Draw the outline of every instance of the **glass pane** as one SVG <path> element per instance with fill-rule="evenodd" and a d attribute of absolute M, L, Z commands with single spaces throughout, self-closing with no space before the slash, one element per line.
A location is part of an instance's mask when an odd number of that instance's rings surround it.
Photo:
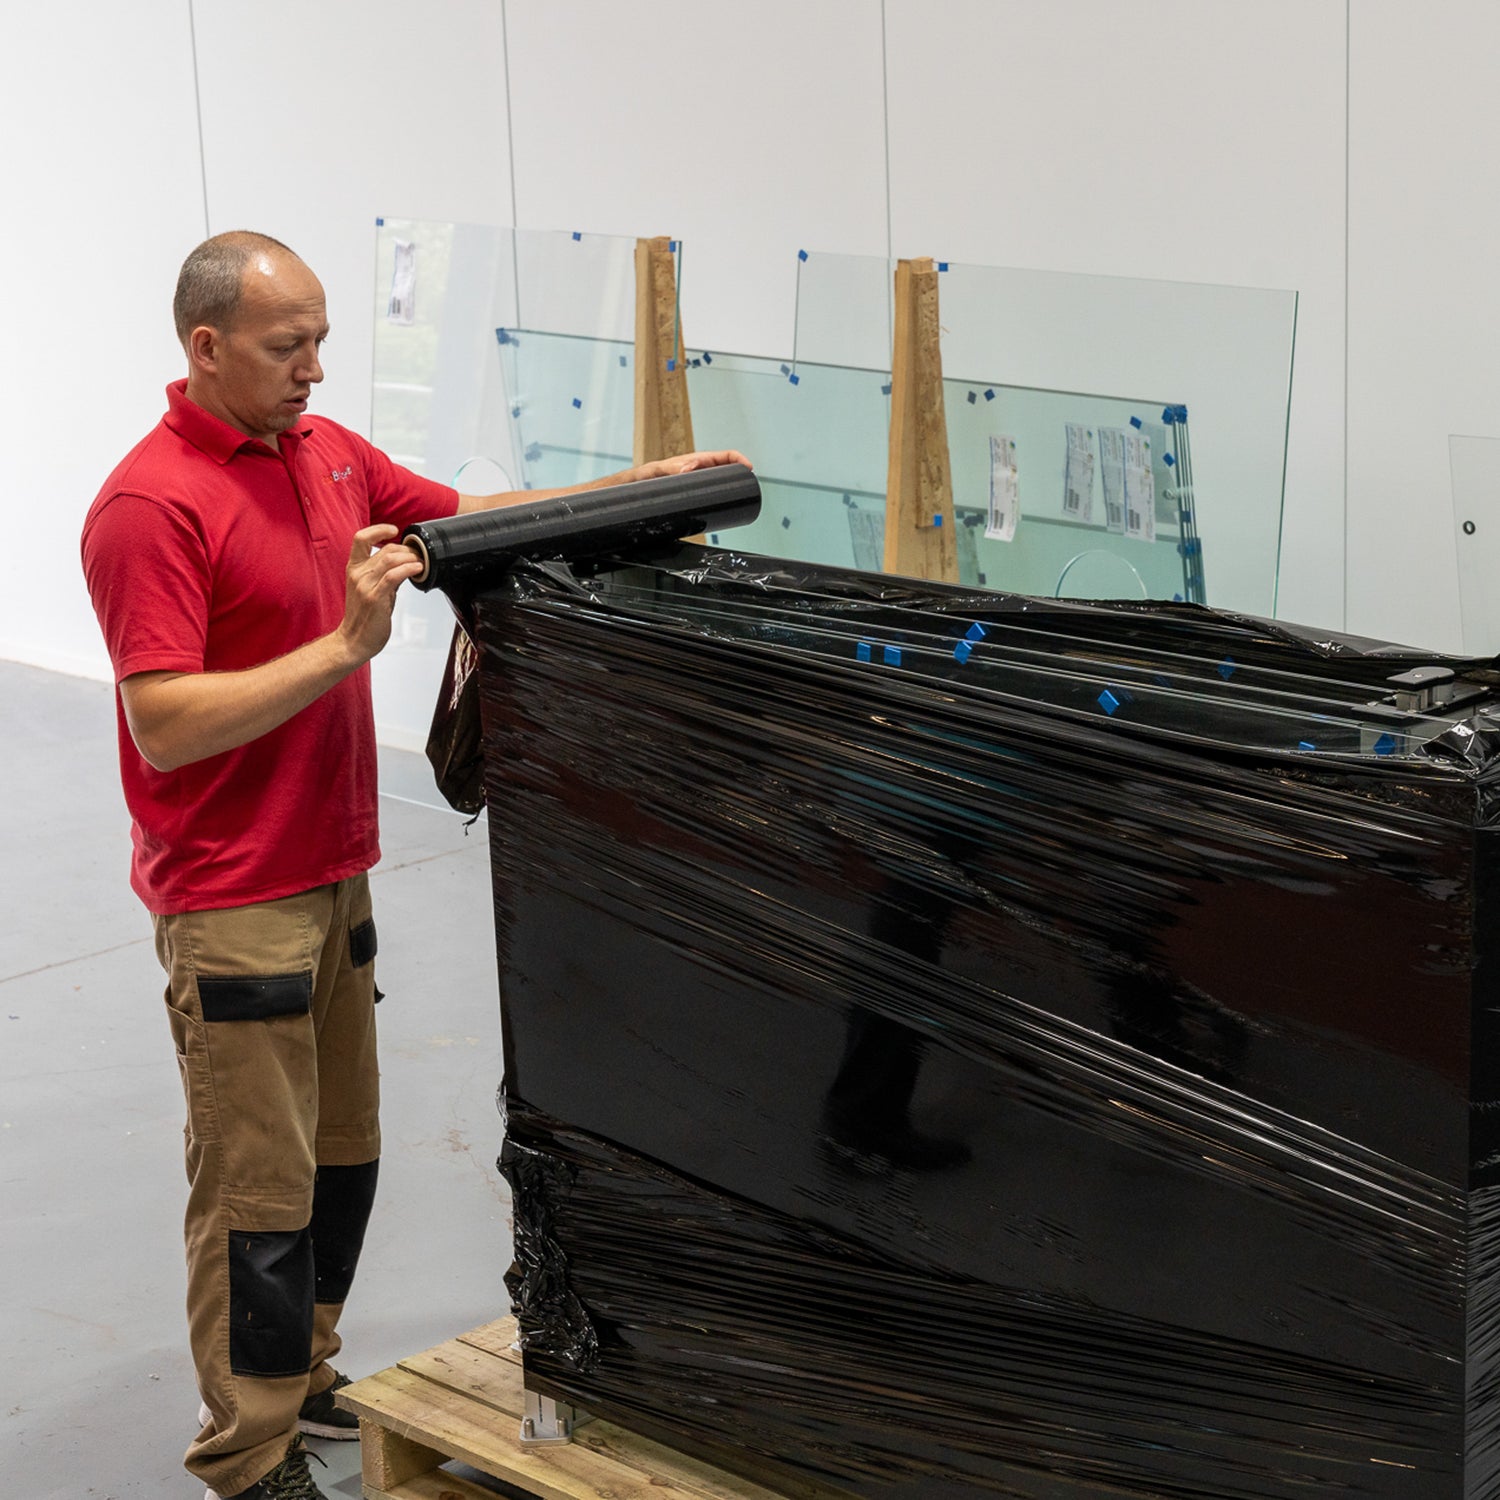
<path fill-rule="evenodd" d="M 1495 585 L 1500 576 L 1500 439 L 1453 435 L 1449 440 L 1463 650 L 1471 655 L 1490 656 L 1500 653 L 1500 589 Z"/>
<path fill-rule="evenodd" d="M 501 375 L 495 353 L 495 327 L 514 321 L 517 275 L 511 231 L 494 227 L 388 218 L 377 221 L 371 433 L 372 442 L 404 466 L 437 480 L 482 491 L 511 488 L 517 470 Z M 451 637 L 453 619 L 444 599 L 405 588 L 399 593 L 390 643 L 372 664 L 372 685 L 378 729 L 383 742 L 415 751 L 423 748 Z"/>
<path fill-rule="evenodd" d="M 942 352 L 962 581 L 1015 592 L 1093 597 L 1202 599 L 1221 608 L 1263 615 L 1274 613 L 1296 304 L 1294 292 L 1047 273 L 939 263 Z M 812 253 L 799 265 L 797 351 L 839 363 L 868 362 L 890 320 L 891 268 L 883 260 Z M 1131 535 L 1111 530 L 1104 486 L 1118 472 L 1122 447 L 1151 499 L 1151 526 Z M 1069 426 L 1081 426 L 1093 460 L 1089 485 L 1095 502 L 1086 521 L 1067 509 Z M 992 488 L 1019 504 L 1012 540 L 986 537 Z M 996 455 L 990 439 L 1006 440 Z"/>

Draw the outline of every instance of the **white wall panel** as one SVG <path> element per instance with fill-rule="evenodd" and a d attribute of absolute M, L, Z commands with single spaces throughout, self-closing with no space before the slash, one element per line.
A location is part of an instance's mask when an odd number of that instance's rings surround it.
<path fill-rule="evenodd" d="M 1044 7 L 1029 0 L 888 0 L 892 206 L 895 252 L 990 265 L 1297 290 L 1300 303 L 1288 468 L 1280 614 L 1330 626 L 1341 622 L 1345 19 L 1344 0 L 1131 0 L 1074 0 Z M 1234 462 L 1232 452 L 1205 451 L 1195 432 L 1194 458 L 1202 505 L 1210 506 L 1213 468 Z"/>
<path fill-rule="evenodd" d="M 370 405 L 375 218 L 380 215 L 506 224 L 510 213 L 501 9 L 496 0 L 448 0 L 430 7 L 399 0 L 259 0 L 250 13 L 240 0 L 195 0 L 209 209 L 212 232 L 249 227 L 280 238 L 306 259 L 325 284 L 332 331 L 324 360 L 326 381 L 314 399 L 314 410 L 368 433 Z"/>
<path fill-rule="evenodd" d="M 528 227 L 633 235 L 669 234 L 684 241 L 683 322 L 689 343 L 738 352 L 783 355 L 791 351 L 798 248 L 885 254 L 886 214 L 879 4 L 866 0 L 642 0 L 627 5 L 585 0 L 511 0 L 508 9 L 518 222 Z"/>
<path fill-rule="evenodd" d="M 1497 66 L 1500 62 L 1500 9 L 1488 0 L 1435 0 L 1418 11 L 1396 0 L 1360 0 L 1353 8 L 1351 51 L 1349 438 L 1351 627 L 1384 634 L 1398 620 L 1400 635 L 1437 646 L 1460 648 L 1448 435 L 1500 437 L 1500 267 L 1495 249 L 1500 230 L 1495 188 L 1500 148 L 1500 113 L 1496 107 Z"/>
<path fill-rule="evenodd" d="M 0 598 L 0 655 L 64 671 L 107 677 L 110 669 L 80 572 L 78 539 L 84 514 L 105 477 L 164 410 L 163 388 L 178 374 L 182 356 L 172 331 L 170 307 L 176 269 L 184 252 L 202 235 L 203 217 L 186 0 L 140 0 L 130 5 L 8 7 L 0 53 L 0 193 L 7 217 L 0 247 L 4 334 L 0 336 L 0 410 L 6 414 L 6 441 L 0 445 L 0 517 L 13 557 Z"/>

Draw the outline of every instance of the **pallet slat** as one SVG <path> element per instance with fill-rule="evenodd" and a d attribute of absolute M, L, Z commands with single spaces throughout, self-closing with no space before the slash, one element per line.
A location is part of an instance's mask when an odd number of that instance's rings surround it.
<path fill-rule="evenodd" d="M 571 1444 L 524 1446 L 519 1442 L 519 1424 L 526 1400 L 514 1321 L 503 1318 L 340 1390 L 338 1403 L 360 1416 L 363 1495 L 370 1500 L 494 1500 L 487 1492 L 438 1468 L 453 1459 L 544 1500 L 785 1500 L 784 1496 L 599 1419 L 579 1427 Z"/>

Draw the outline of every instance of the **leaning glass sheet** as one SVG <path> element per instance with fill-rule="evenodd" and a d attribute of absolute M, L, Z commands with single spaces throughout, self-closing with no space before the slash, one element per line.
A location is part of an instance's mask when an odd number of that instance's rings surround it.
<path fill-rule="evenodd" d="M 654 565 L 583 574 L 531 564 L 476 602 L 505 1053 L 506 1171 L 515 1193 L 517 1252 L 510 1278 L 530 1386 L 790 1492 L 942 1500 L 968 1496 L 1465 1497 L 1496 1492 L 1496 1188 L 1500 1175 L 1496 704 L 1489 665 L 1306 633 L 1188 605 L 1066 605 L 687 547 Z"/>

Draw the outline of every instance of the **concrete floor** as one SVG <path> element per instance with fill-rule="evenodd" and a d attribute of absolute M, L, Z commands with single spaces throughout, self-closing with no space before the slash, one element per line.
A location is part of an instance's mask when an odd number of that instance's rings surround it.
<path fill-rule="evenodd" d="M 180 1228 L 186 1188 L 181 1162 L 182 1102 L 147 915 L 128 887 L 129 829 L 118 782 L 112 695 L 107 686 L 0 661 L 0 788 L 0 896 L 6 915 L 0 942 L 0 1490 L 18 1500 L 200 1500 L 203 1491 L 180 1467 L 199 1404 L 186 1346 Z M 382 754 L 383 861 L 373 875 L 380 951 L 384 1150 L 381 1189 L 346 1318 L 343 1369 L 358 1378 L 507 1311 L 502 1275 L 510 1257 L 508 1195 L 493 1166 L 502 1135 L 494 1100 L 502 1065 L 485 832 L 438 804 L 426 762 L 413 754 Z M 330 1466 L 313 1472 L 329 1497 L 359 1496 L 357 1444 L 314 1444 Z"/>

